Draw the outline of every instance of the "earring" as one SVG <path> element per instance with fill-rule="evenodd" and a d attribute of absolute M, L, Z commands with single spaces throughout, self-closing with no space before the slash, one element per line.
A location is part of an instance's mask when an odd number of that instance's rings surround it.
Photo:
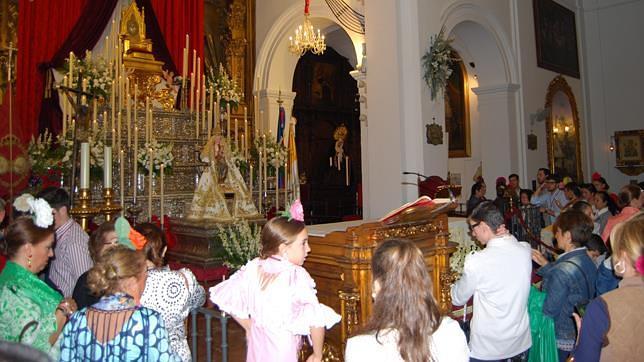
<path fill-rule="evenodd" d="M 621 260 L 615 264 L 614 267 L 615 272 L 619 273 L 620 274 L 624 274 L 626 270 L 626 267 L 623 261 Z M 621 268 L 621 270 L 619 269 L 617 268 Z"/>
<path fill-rule="evenodd" d="M 373 300 L 375 300 L 376 296 L 376 293 L 374 292 L 373 291 L 371 295 Z"/>
<path fill-rule="evenodd" d="M 28 267 L 30 270 L 32 263 L 32 256 L 28 256 L 28 261 L 27 259 L 28 263 Z"/>

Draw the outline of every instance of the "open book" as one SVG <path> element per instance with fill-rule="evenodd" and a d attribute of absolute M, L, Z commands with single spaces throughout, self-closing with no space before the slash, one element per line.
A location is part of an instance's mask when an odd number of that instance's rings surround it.
<path fill-rule="evenodd" d="M 441 204 L 449 205 L 451 200 L 447 198 L 438 198 L 433 200 L 427 196 L 422 196 L 416 200 L 412 202 L 407 203 L 394 210 L 390 212 L 378 221 L 388 224 L 393 223 L 399 220 L 402 215 L 409 211 L 416 210 L 419 208 L 428 208 L 432 209 Z M 443 205 L 440 205 L 441 208 Z"/>

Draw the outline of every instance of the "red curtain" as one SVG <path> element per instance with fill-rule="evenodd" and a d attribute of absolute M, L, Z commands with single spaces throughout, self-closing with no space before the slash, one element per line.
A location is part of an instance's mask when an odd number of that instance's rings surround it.
<path fill-rule="evenodd" d="M 182 69 L 183 50 L 185 46 L 185 37 L 188 33 L 190 37 L 190 59 L 192 59 L 192 49 L 196 49 L 197 56 L 202 59 L 202 71 L 203 69 L 204 27 L 204 0 L 145 0 L 151 3 L 161 31 L 163 34 L 167 48 L 178 71 L 180 76 Z M 189 60 L 187 75 L 189 75 L 192 69 L 192 60 Z"/>
<path fill-rule="evenodd" d="M 14 134 L 26 143 L 38 130 L 38 119 L 42 99 L 44 95 L 44 70 L 40 65 L 49 61 L 59 49 L 76 23 L 85 5 L 88 0 L 40 0 L 36 1 L 20 0 L 18 16 L 18 52 L 16 74 L 16 89 L 14 115 Z M 6 134 L 6 127 L 2 127 L 2 135 Z"/>

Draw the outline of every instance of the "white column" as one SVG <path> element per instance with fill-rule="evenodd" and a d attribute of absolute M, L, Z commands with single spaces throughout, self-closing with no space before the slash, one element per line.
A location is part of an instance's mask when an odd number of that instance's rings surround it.
<path fill-rule="evenodd" d="M 481 150 L 481 156 L 483 167 L 483 176 L 488 186 L 488 197 L 495 196 L 494 185 L 496 178 L 500 176 L 507 177 L 510 173 L 515 172 L 519 169 L 519 142 L 516 138 L 517 132 L 515 98 L 519 86 L 515 84 L 505 84 L 501 85 L 473 88 L 472 90 L 478 97 L 478 107 L 480 128 Z"/>

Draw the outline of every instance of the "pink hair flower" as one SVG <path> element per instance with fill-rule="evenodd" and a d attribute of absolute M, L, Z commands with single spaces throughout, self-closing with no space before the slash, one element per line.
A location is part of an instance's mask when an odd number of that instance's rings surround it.
<path fill-rule="evenodd" d="M 636 268 L 637 272 L 641 275 L 644 275 L 644 255 L 640 255 L 636 262 Z"/>
<path fill-rule="evenodd" d="M 304 214 L 303 207 L 299 199 L 296 199 L 291 205 L 289 209 L 290 217 L 292 219 L 302 222 L 304 221 Z"/>

